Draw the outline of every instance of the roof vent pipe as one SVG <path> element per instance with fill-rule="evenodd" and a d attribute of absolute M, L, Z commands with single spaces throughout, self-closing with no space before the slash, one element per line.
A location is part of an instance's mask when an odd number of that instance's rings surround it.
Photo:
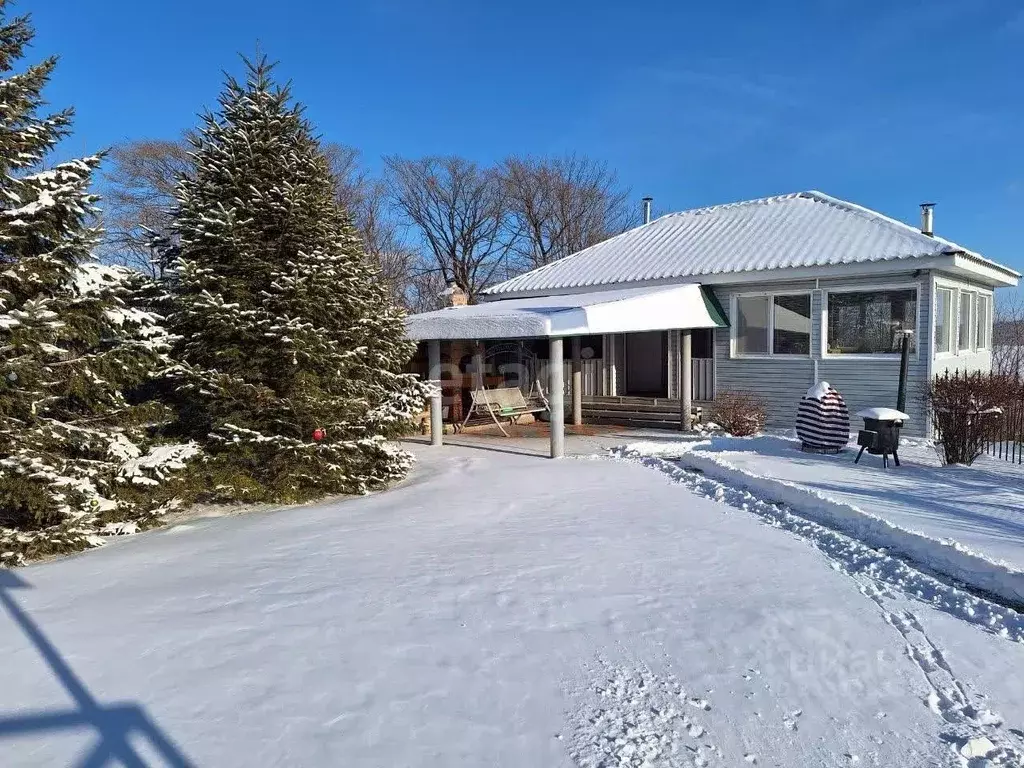
<path fill-rule="evenodd" d="M 642 197 L 643 211 L 643 223 L 648 225 L 651 221 L 651 207 L 653 199 L 652 197 Z"/>
<path fill-rule="evenodd" d="M 927 202 L 920 204 L 921 212 L 921 232 L 928 236 L 933 236 L 934 232 L 934 209 L 935 203 Z"/>

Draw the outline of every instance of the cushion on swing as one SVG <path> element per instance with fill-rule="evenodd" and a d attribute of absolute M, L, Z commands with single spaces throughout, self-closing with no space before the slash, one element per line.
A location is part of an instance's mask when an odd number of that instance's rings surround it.
<path fill-rule="evenodd" d="M 518 415 L 538 412 L 544 410 L 543 406 L 530 404 L 525 399 L 519 387 L 502 387 L 493 389 L 476 390 L 471 393 L 474 406 L 488 410 L 493 413 L 504 416 Z"/>

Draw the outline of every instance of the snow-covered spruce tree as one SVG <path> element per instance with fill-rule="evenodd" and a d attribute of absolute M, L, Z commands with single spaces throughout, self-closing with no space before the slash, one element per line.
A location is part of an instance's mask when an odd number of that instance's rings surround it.
<path fill-rule="evenodd" d="M 210 456 L 199 468 L 211 499 L 303 500 L 325 494 L 366 492 L 404 475 L 411 457 L 387 441 L 408 427 L 410 418 L 422 405 L 422 386 L 402 369 L 414 350 L 404 336 L 402 315 L 370 262 L 346 212 L 336 204 L 332 174 L 311 127 L 285 88 L 271 82 L 272 65 L 262 60 L 247 64 L 246 83 L 228 79 L 216 113 L 206 113 L 194 140 L 195 173 L 179 183 L 175 228 L 179 251 L 171 327 L 180 340 L 175 349 L 175 397 L 182 434 L 200 441 Z"/>
<path fill-rule="evenodd" d="M 98 534 L 131 531 L 155 506 L 144 486 L 155 482 L 139 464 L 144 452 L 143 426 L 154 414 L 152 405 L 130 405 L 123 393 L 142 383 L 158 364 L 166 340 L 157 318 L 130 305 L 138 279 L 126 270 L 104 267 L 90 260 L 100 232 L 91 223 L 96 199 L 88 191 L 98 155 L 44 167 L 45 157 L 70 130 L 71 110 L 40 116 L 41 93 L 56 65 L 52 58 L 15 73 L 14 69 L 33 33 L 26 17 L 7 18 L 5 0 L 0 0 L 0 565 L 16 564 L 27 556 L 72 550 L 96 543 Z"/>

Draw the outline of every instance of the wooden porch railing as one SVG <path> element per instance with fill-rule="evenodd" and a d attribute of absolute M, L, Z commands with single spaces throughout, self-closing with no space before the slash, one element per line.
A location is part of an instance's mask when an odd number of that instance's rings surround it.
<path fill-rule="evenodd" d="M 714 360 L 709 358 L 693 358 L 692 363 L 692 397 L 693 401 L 708 402 L 714 399 L 715 386 L 714 377 Z M 596 358 L 582 361 L 583 397 L 596 397 L 602 395 L 602 360 Z M 564 364 L 565 396 L 569 397 L 571 393 L 572 369 L 572 362 L 568 359 Z M 541 383 L 546 389 L 548 380 L 546 360 L 538 360 L 538 375 Z"/>
<path fill-rule="evenodd" d="M 691 360 L 692 380 L 692 400 L 697 401 L 713 401 L 715 389 L 714 376 L 714 360 L 710 358 L 695 358 Z"/>

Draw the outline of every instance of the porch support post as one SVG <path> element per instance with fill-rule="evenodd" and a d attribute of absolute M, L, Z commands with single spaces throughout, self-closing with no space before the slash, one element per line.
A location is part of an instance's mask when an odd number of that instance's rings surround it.
<path fill-rule="evenodd" d="M 583 378 L 582 373 L 581 342 L 581 338 L 577 336 L 572 338 L 572 413 L 573 423 L 576 427 L 582 425 Z"/>
<path fill-rule="evenodd" d="M 680 429 L 687 432 L 692 429 L 692 335 L 691 330 L 685 329 L 680 332 L 680 375 L 679 379 L 680 393 Z"/>
<path fill-rule="evenodd" d="M 473 379 L 474 389 L 483 389 L 485 383 L 483 366 L 484 354 L 484 344 L 477 340 L 474 344 L 474 348 L 472 360 L 473 370 Z"/>
<path fill-rule="evenodd" d="M 428 375 L 431 385 L 435 388 L 435 392 L 430 399 L 430 433 L 432 446 L 441 446 L 443 441 L 441 371 L 440 340 L 428 340 Z"/>
<path fill-rule="evenodd" d="M 551 338 L 549 346 L 549 386 L 550 442 L 550 458 L 558 458 L 564 456 L 564 401 L 563 340 L 559 338 Z"/>
<path fill-rule="evenodd" d="M 616 334 L 609 334 L 607 338 L 608 342 L 605 352 L 607 359 L 608 381 L 608 396 L 617 396 L 618 392 L 617 387 L 617 339 Z"/>

